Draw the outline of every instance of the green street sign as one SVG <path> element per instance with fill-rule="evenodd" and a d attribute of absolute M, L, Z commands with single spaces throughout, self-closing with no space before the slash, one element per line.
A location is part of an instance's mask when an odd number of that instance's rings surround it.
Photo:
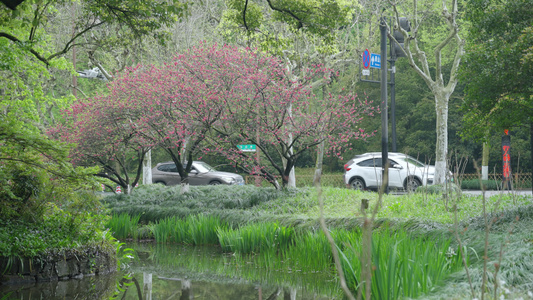
<path fill-rule="evenodd" d="M 245 145 L 237 145 L 237 146 L 241 151 L 246 152 L 256 152 L 256 145 L 254 144 L 249 144 Z"/>

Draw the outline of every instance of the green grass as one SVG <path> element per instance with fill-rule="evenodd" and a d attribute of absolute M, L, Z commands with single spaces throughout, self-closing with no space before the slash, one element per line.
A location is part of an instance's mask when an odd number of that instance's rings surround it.
<path fill-rule="evenodd" d="M 182 219 L 176 216 L 158 220 L 157 222 L 148 225 L 156 242 L 159 243 L 174 243 L 196 245 L 211 245 L 219 243 L 217 231 L 222 230 L 228 226 L 218 218 L 213 216 L 197 215 L 192 215 L 184 219 Z"/>
<path fill-rule="evenodd" d="M 257 253 L 265 251 L 275 250 L 288 248 L 291 245 L 295 235 L 294 229 L 289 227 L 281 226 L 277 223 L 254 223 L 236 229 L 226 228 L 220 228 L 217 232 L 221 247 L 224 251 L 231 252 L 235 252 L 241 254 L 246 254 Z"/>
<path fill-rule="evenodd" d="M 130 238 L 137 239 L 138 233 L 138 226 L 140 215 L 131 216 L 125 213 L 119 214 L 114 213 L 107 223 L 105 228 L 109 228 L 115 238 L 120 239 L 125 239 Z"/>
<path fill-rule="evenodd" d="M 510 260 L 502 259 L 499 276 L 507 282 L 506 289 L 515 289 L 517 295 L 523 295 L 524 288 L 533 289 L 532 235 L 528 229 L 533 221 L 533 201 L 530 196 L 504 195 L 500 194 L 486 199 L 488 216 L 493 225 L 488 242 L 490 246 L 485 254 L 484 234 L 485 222 L 481 216 L 483 200 L 482 196 L 469 196 L 458 192 L 444 196 L 440 193 L 419 192 L 405 195 L 384 195 L 376 218 L 372 250 L 375 268 L 372 289 L 375 298 L 419 297 L 439 299 L 438 294 L 446 295 L 448 299 L 469 297 L 468 279 L 458 260 L 459 247 L 454 237 L 454 221 L 457 216 L 459 237 L 463 240 L 461 250 L 468 254 L 469 267 L 474 288 L 479 294 L 483 257 L 489 257 L 492 275 L 501 250 Z M 127 196 L 111 197 L 105 200 L 113 212 L 144 212 L 144 220 L 158 237 L 154 227 L 161 226 L 161 242 L 184 240 L 191 244 L 220 244 L 224 250 L 234 252 L 237 264 L 252 261 L 256 267 L 288 272 L 299 270 L 306 272 L 332 272 L 333 261 L 330 248 L 322 232 L 318 230 L 320 213 L 317 190 L 308 188 L 279 191 L 251 186 L 235 187 L 191 187 L 191 194 L 179 195 L 179 189 L 154 187 L 162 194 L 159 199 L 149 187 L 146 192 Z M 363 215 L 360 210 L 361 199 L 369 199 L 371 211 L 378 203 L 378 193 L 355 191 L 343 188 L 323 188 L 324 216 L 343 258 L 344 271 L 353 291 L 359 282 L 360 228 Z M 167 229 L 162 225 L 171 220 L 188 220 L 181 230 L 188 238 L 173 238 Z M 191 216 L 214 219 L 207 220 L 193 230 L 186 227 L 198 221 Z M 509 228 L 514 228 L 517 232 L 509 235 Z"/>

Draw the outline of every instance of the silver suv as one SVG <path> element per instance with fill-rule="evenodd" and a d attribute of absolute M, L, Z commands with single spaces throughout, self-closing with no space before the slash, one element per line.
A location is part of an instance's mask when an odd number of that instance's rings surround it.
<path fill-rule="evenodd" d="M 413 191 L 422 185 L 429 185 L 433 184 L 435 169 L 434 165 L 427 165 L 406 154 L 392 152 L 388 152 L 389 168 L 389 188 L 404 189 L 408 191 Z M 383 166 L 381 152 L 372 152 L 356 156 L 344 165 L 345 172 L 344 177 L 345 184 L 350 187 L 357 190 L 374 189 L 378 189 L 382 183 L 382 170 Z"/>
<path fill-rule="evenodd" d="M 218 171 L 206 163 L 201 161 L 194 161 L 192 164 L 192 168 L 189 174 L 189 185 L 217 185 L 221 184 L 234 185 L 244 185 L 244 180 L 242 176 L 234 173 L 224 172 Z M 167 185 L 176 185 L 181 183 L 181 178 L 174 163 L 174 162 L 158 163 L 152 170 L 152 182 Z"/>

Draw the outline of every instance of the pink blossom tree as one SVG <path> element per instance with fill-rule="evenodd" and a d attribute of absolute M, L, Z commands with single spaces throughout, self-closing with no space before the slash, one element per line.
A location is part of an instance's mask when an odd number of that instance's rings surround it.
<path fill-rule="evenodd" d="M 218 104 L 226 108 L 218 121 L 203 125 L 210 128 L 210 135 L 207 140 L 211 146 L 202 149 L 206 152 L 215 152 L 223 155 L 250 174 L 261 176 L 280 189 L 275 174 L 282 178 L 282 187 L 286 187 L 290 171 L 302 154 L 326 140 L 330 146 L 329 153 L 341 157 L 344 149 L 350 146 L 353 140 L 369 136 L 363 129 L 358 128 L 358 124 L 365 114 L 374 114 L 374 109 L 370 102 L 350 96 L 340 96 L 328 95 L 324 98 L 317 97 L 305 88 L 314 80 L 313 76 L 321 76 L 332 71 L 318 66 L 306 73 L 314 75 L 298 81 L 291 81 L 286 73 L 286 69 L 279 59 L 254 51 L 225 46 L 219 49 L 226 54 L 211 58 L 208 64 L 218 66 L 210 74 L 213 82 L 218 80 L 223 82 L 224 91 Z M 254 157 L 237 149 L 238 144 L 255 144 L 257 148 L 266 159 L 267 164 L 260 162 Z"/>
<path fill-rule="evenodd" d="M 225 112 L 224 99 L 230 89 L 230 83 L 224 81 L 224 77 L 219 75 L 223 66 L 209 63 L 216 60 L 223 61 L 225 60 L 212 58 L 227 54 L 214 47 L 210 48 L 195 48 L 174 58 L 173 62 L 160 67 L 139 67 L 128 71 L 120 78 L 114 82 L 110 97 L 130 103 L 132 115 L 138 117 L 142 124 L 139 128 L 139 132 L 145 140 L 150 141 L 151 146 L 158 146 L 165 150 L 175 164 L 181 178 L 182 192 L 188 191 L 188 180 L 193 160 L 201 155 L 206 134 L 212 124 L 222 118 Z"/>
<path fill-rule="evenodd" d="M 100 171 L 95 176 L 106 178 L 120 186 L 125 193 L 130 193 L 132 189 L 139 181 L 142 171 L 142 163 L 146 152 L 150 149 L 150 145 L 138 134 L 139 120 L 131 118 L 127 112 L 128 108 L 128 102 L 118 102 L 109 97 L 99 96 L 91 99 L 80 100 L 65 112 L 66 121 L 64 125 L 60 125 L 50 130 L 50 134 L 61 140 L 73 144 L 70 154 L 73 164 L 81 166 L 100 166 Z M 114 186 L 107 185 L 110 189 L 115 190 Z M 135 174 L 133 178 L 129 178 L 131 173 Z"/>
<path fill-rule="evenodd" d="M 110 160 L 117 160 L 116 155 L 137 149 L 139 156 L 152 147 L 162 147 L 173 160 L 182 179 L 182 192 L 188 191 L 188 174 L 193 160 L 205 153 L 219 153 L 250 174 L 261 176 L 278 188 L 286 187 L 289 173 L 302 154 L 325 141 L 330 145 L 329 154 L 341 157 L 343 152 L 355 139 L 364 138 L 369 135 L 357 125 L 365 114 L 372 114 L 374 110 L 370 102 L 355 97 L 329 95 L 318 98 L 307 88 L 316 76 L 323 76 L 332 72 L 318 65 L 305 73 L 313 75 L 299 80 L 290 80 L 282 62 L 278 59 L 260 52 L 235 47 L 201 44 L 176 57 L 173 61 L 160 67 L 148 66 L 129 69 L 110 84 L 108 97 L 99 97 L 76 105 L 71 114 L 74 122 L 70 128 L 84 128 L 71 134 L 68 140 L 79 144 L 77 155 L 102 163 L 101 155 L 108 154 Z M 239 150 L 236 145 L 254 143 L 265 159 L 260 161 Z M 142 157 L 138 156 L 139 167 L 141 171 Z M 276 175 L 282 179 L 282 186 L 277 182 Z"/>

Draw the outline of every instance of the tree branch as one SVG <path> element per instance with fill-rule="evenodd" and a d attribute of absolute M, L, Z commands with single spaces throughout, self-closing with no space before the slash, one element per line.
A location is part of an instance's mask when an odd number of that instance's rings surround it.
<path fill-rule="evenodd" d="M 297 30 L 303 28 L 303 25 L 302 20 L 289 10 L 278 8 L 273 6 L 271 0 L 267 0 L 267 2 L 272 10 L 288 14 L 298 22 Z"/>
<path fill-rule="evenodd" d="M 243 17 L 243 23 L 247 31 L 249 30 L 249 28 L 246 21 L 246 13 L 248 4 L 248 0 L 246 0 L 245 3 L 245 5 L 242 13 Z"/>
<path fill-rule="evenodd" d="M 404 51 L 407 56 L 409 63 L 414 70 L 421 76 L 428 86 L 432 86 L 434 82 L 431 76 L 427 59 L 424 52 L 419 48 L 418 43 L 416 36 L 412 37 L 400 26 L 398 26 L 398 30 L 401 32 L 404 37 L 404 45 L 405 49 Z M 413 41 L 417 58 L 420 62 L 422 64 L 422 68 L 419 67 L 415 61 L 412 53 L 410 50 L 410 42 Z M 400 17 L 397 8 L 396 4 L 391 1 L 389 1 L 393 8 L 395 16 L 396 22 L 400 25 Z M 397 43 L 396 39 L 393 37 L 391 38 Z"/>
<path fill-rule="evenodd" d="M 16 44 L 22 44 L 22 41 L 18 39 L 18 38 L 14 36 L 4 32 L 0 32 L 0 37 L 3 37 L 8 39 L 9 40 L 10 40 Z M 36 58 L 44 63 L 48 66 L 49 65 L 49 61 L 38 53 L 38 52 L 31 48 L 29 48 L 28 51 L 30 51 Z"/>
<path fill-rule="evenodd" d="M 102 22 L 94 24 L 86 28 L 82 31 L 78 33 L 70 39 L 62 50 L 49 56 L 48 56 L 47 60 L 49 61 L 60 55 L 64 54 L 70 50 L 74 45 L 75 47 L 74 41 L 82 35 L 91 30 L 105 23 L 103 20 Z"/>

